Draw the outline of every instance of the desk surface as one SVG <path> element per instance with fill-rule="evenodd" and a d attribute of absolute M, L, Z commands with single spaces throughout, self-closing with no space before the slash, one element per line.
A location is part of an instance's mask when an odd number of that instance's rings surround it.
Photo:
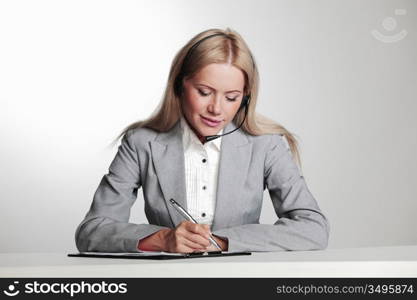
<path fill-rule="evenodd" d="M 212 257 L 206 258 L 192 258 L 176 260 L 156 260 L 68 257 L 66 253 L 0 253 L 0 277 L 417 277 L 417 246 L 396 246 L 394 247 L 383 247 L 332 249 L 321 251 L 254 252 L 249 256 Z"/>

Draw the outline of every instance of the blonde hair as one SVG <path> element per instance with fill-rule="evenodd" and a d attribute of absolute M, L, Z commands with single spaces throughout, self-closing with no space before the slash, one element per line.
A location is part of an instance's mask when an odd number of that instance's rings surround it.
<path fill-rule="evenodd" d="M 196 35 L 184 46 L 179 51 L 175 56 L 171 66 L 166 87 L 161 101 L 152 114 L 148 119 L 135 122 L 126 127 L 111 144 L 113 145 L 131 129 L 143 127 L 150 128 L 158 132 L 165 132 L 170 130 L 176 123 L 182 115 L 180 102 L 181 98 L 181 93 L 177 90 L 178 79 L 190 78 L 204 67 L 212 63 L 228 63 L 242 70 L 245 76 L 245 85 L 244 89 L 245 95 L 250 94 L 250 100 L 248 108 L 248 113 L 244 122 L 240 129 L 251 135 L 257 136 L 267 134 L 280 134 L 284 136 L 295 159 L 301 169 L 301 162 L 298 147 L 298 143 L 294 135 L 278 123 L 256 112 L 255 111 L 257 100 L 259 81 L 259 75 L 255 61 L 247 45 L 241 36 L 235 31 L 227 27 L 226 30 L 216 29 L 212 29 L 206 30 Z M 241 109 L 236 114 L 233 120 L 234 124 L 240 124 L 244 118 L 245 110 Z M 196 43 L 209 36 L 219 34 L 210 38 L 193 48 Z"/>

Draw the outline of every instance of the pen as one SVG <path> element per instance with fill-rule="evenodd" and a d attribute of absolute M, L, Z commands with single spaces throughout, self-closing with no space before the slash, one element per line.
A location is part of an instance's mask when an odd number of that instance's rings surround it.
<path fill-rule="evenodd" d="M 171 198 L 170 201 L 170 202 L 179 213 L 185 218 L 193 223 L 198 224 L 194 218 L 183 208 L 182 208 L 180 204 L 175 201 L 175 200 Z M 217 247 L 220 251 L 222 250 L 218 243 L 216 242 L 212 236 L 208 236 L 210 237 L 208 238 L 213 245 Z"/>

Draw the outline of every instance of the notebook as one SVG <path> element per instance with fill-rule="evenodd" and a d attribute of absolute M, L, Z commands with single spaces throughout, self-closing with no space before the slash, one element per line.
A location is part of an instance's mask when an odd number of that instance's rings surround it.
<path fill-rule="evenodd" d="M 247 255 L 251 255 L 251 252 L 243 251 L 236 252 L 222 251 L 199 252 L 187 253 L 156 252 L 150 251 L 145 251 L 141 252 L 114 253 L 96 252 L 86 252 L 72 253 L 67 255 L 70 257 L 91 257 L 110 258 L 133 259 L 175 259 L 190 258 L 215 257 L 224 256 Z"/>

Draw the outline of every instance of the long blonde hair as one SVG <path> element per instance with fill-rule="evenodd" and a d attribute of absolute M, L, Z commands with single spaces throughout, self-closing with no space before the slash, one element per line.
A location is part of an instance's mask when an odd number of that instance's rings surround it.
<path fill-rule="evenodd" d="M 256 112 L 255 111 L 257 101 L 259 81 L 259 76 L 255 60 L 243 38 L 235 31 L 227 27 L 226 30 L 216 29 L 212 29 L 206 30 L 196 35 L 184 46 L 179 51 L 175 56 L 171 66 L 166 87 L 161 101 L 149 118 L 132 123 L 123 130 L 112 143 L 113 146 L 123 136 L 131 129 L 143 127 L 150 128 L 158 132 L 165 132 L 170 130 L 176 123 L 182 115 L 180 101 L 181 94 L 178 91 L 176 84 L 179 76 L 182 78 L 190 78 L 205 66 L 212 63 L 229 63 L 242 70 L 245 76 L 245 86 L 244 91 L 246 95 L 250 93 L 250 100 L 248 108 L 248 113 L 244 122 L 240 129 L 251 135 L 260 135 L 277 133 L 283 135 L 287 141 L 295 161 L 299 166 L 301 171 L 301 162 L 298 147 L 298 142 L 292 133 L 278 123 Z M 243 121 L 245 110 L 241 109 L 236 114 L 233 120 L 234 124 L 239 124 Z M 196 47 L 189 51 L 194 45 L 206 37 L 216 34 L 220 34 L 204 41 Z"/>

